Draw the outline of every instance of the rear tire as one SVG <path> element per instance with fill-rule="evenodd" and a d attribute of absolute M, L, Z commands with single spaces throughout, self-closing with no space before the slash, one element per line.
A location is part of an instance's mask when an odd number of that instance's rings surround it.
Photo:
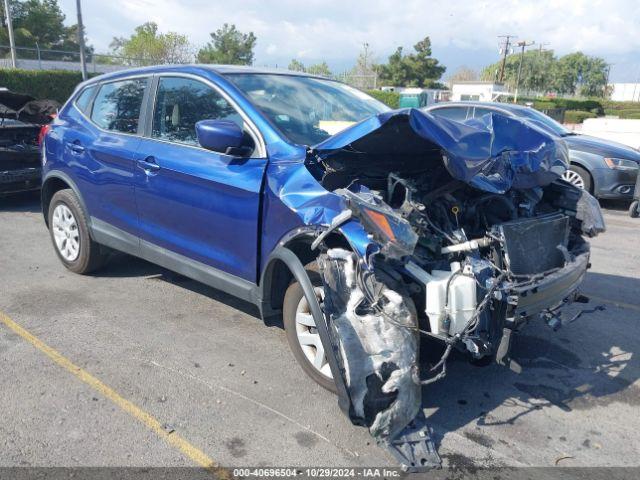
<path fill-rule="evenodd" d="M 308 338 L 319 343 L 319 337 L 314 327 L 315 323 L 311 317 L 310 312 L 305 312 L 304 306 L 308 304 L 301 286 L 295 279 L 285 292 L 283 307 L 283 322 L 288 343 L 296 360 L 307 375 L 322 387 L 337 394 L 337 389 L 333 378 L 322 373 L 320 369 L 315 367 L 312 361 L 318 350 L 309 342 L 303 346 L 301 338 Z M 323 284 L 318 269 L 317 263 L 313 262 L 305 266 L 305 270 L 313 286 L 321 288 Z M 321 368 L 328 370 L 327 365 L 319 360 Z M 312 324 L 308 332 L 304 331 L 307 324 Z M 301 315 L 306 316 L 301 323 Z"/>
<path fill-rule="evenodd" d="M 105 257 L 99 245 L 90 238 L 88 223 L 85 214 L 75 193 L 70 189 L 64 189 L 55 193 L 50 201 L 48 215 L 48 222 L 51 240 L 57 255 L 65 267 L 74 273 L 85 274 L 96 270 L 104 263 Z"/>

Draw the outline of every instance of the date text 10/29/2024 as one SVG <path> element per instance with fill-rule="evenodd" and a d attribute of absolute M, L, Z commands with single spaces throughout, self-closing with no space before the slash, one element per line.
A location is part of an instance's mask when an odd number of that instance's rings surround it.
<path fill-rule="evenodd" d="M 355 468 L 312 467 L 312 468 L 303 467 L 293 468 L 286 468 L 265 467 L 261 468 L 237 468 L 233 469 L 232 473 L 235 478 L 247 478 L 251 477 L 262 478 L 279 478 L 290 477 L 313 478 L 396 478 L 401 476 L 402 472 L 400 469 L 367 467 Z"/>

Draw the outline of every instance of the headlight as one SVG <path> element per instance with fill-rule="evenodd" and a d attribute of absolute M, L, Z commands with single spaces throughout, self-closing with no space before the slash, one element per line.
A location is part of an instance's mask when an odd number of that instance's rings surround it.
<path fill-rule="evenodd" d="M 623 170 L 637 170 L 639 167 L 638 163 L 632 160 L 605 157 L 604 159 L 605 163 L 608 167 L 612 169 Z"/>
<path fill-rule="evenodd" d="M 393 257 L 400 257 L 412 254 L 415 248 L 419 236 L 414 232 L 409 222 L 396 213 L 376 196 L 371 194 L 357 194 L 345 189 L 335 191 L 347 199 L 347 204 L 354 216 L 358 218 L 363 227 L 381 247 L 382 252 L 386 255 Z"/>

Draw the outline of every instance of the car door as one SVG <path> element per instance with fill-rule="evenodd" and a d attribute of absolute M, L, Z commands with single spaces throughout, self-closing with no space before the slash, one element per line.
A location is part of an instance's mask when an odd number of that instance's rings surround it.
<path fill-rule="evenodd" d="M 144 95 L 150 78 L 134 78 L 104 83 L 98 86 L 96 92 L 91 93 L 92 102 L 88 100 L 89 94 L 82 93 L 73 107 L 77 110 L 70 115 L 70 128 L 66 129 L 63 137 L 65 162 L 81 192 L 91 218 L 93 228 L 104 234 L 121 236 L 121 230 L 136 238 L 138 232 L 133 180 L 135 153 L 139 146 L 141 129 L 140 119 Z"/>
<path fill-rule="evenodd" d="M 153 107 L 145 135 L 136 154 L 136 199 L 138 207 L 141 248 L 152 251 L 146 257 L 156 259 L 158 254 L 171 257 L 171 261 L 194 261 L 203 266 L 228 273 L 252 282 L 256 281 L 259 226 L 260 193 L 267 162 L 255 133 L 248 133 L 248 118 L 240 113 L 218 87 L 208 81 L 193 77 L 168 75 L 156 77 Z M 247 144 L 252 147 L 253 154 L 242 158 L 200 148 L 196 135 L 195 124 L 204 119 L 232 120 L 244 129 Z"/>

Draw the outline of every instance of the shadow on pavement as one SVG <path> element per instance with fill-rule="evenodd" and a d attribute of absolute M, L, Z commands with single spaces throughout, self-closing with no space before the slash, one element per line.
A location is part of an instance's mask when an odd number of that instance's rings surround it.
<path fill-rule="evenodd" d="M 533 412 L 555 406 L 565 411 L 588 410 L 618 402 L 635 407 L 640 406 L 640 387 L 635 383 L 640 377 L 640 363 L 636 352 L 640 343 L 640 310 L 622 309 L 607 304 L 605 311 L 586 315 L 554 332 L 541 321 L 534 321 L 516 336 L 512 349 L 512 356 L 522 365 L 522 372 L 517 374 L 504 367 L 492 364 L 486 367 L 477 367 L 469 363 L 461 354 L 449 362 L 447 378 L 423 389 L 423 407 L 437 410 L 427 419 L 436 431 L 436 439 L 439 443 L 445 433 L 473 424 L 483 428 L 482 433 L 469 434 L 467 438 L 486 447 L 491 447 L 498 437 L 491 435 L 491 427 L 517 424 L 521 418 Z M 640 291 L 640 279 L 610 275 L 589 273 L 592 285 L 623 286 L 636 292 Z M 568 307 L 565 319 L 580 311 L 580 306 Z M 585 309 L 591 309 L 599 303 L 592 301 Z"/>
<path fill-rule="evenodd" d="M 256 306 L 218 290 L 142 259 L 119 252 L 113 252 L 104 267 L 92 274 L 97 277 L 143 277 L 151 281 L 164 281 L 207 297 L 241 311 L 246 314 L 260 318 L 259 312 Z M 261 323 L 257 328 L 263 325 Z"/>
<path fill-rule="evenodd" d="M 41 212 L 40 197 L 40 191 L 32 191 L 30 192 L 24 192 L 12 194 L 5 196 L 0 196 L 0 212 Z"/>
<path fill-rule="evenodd" d="M 635 309 L 635 303 L 629 309 L 606 304 L 606 310 L 584 315 L 556 332 L 547 327 L 539 320 L 531 322 L 514 339 L 512 355 L 524 369 L 518 374 L 494 364 L 484 367 L 471 365 L 463 354 L 453 355 L 448 364 L 447 377 L 423 390 L 423 408 L 433 411 L 427 419 L 435 431 L 437 444 L 447 432 L 461 430 L 468 439 L 486 447 L 492 447 L 501 436 L 492 434 L 491 429 L 505 425 L 518 425 L 520 420 L 533 412 L 555 407 L 567 412 L 578 410 L 586 411 L 618 402 L 635 407 L 640 407 L 640 388 L 636 383 L 640 375 L 640 365 L 636 351 L 640 342 L 640 305 Z M 105 267 L 94 275 L 108 277 L 145 277 L 150 281 L 164 281 L 207 297 L 259 319 L 259 314 L 256 306 L 147 262 L 124 254 L 115 253 Z M 589 272 L 586 284 L 593 293 L 599 292 L 602 297 L 611 298 L 608 292 L 640 292 L 640 279 Z M 597 300 L 588 305 L 574 305 L 567 307 L 565 318 L 570 318 L 583 308 L 589 310 L 598 305 Z M 468 424 L 482 427 L 482 432 L 464 430 Z M 441 348 L 439 344 L 433 345 L 426 343 L 427 348 Z M 260 321 L 255 328 L 264 328 Z"/>

